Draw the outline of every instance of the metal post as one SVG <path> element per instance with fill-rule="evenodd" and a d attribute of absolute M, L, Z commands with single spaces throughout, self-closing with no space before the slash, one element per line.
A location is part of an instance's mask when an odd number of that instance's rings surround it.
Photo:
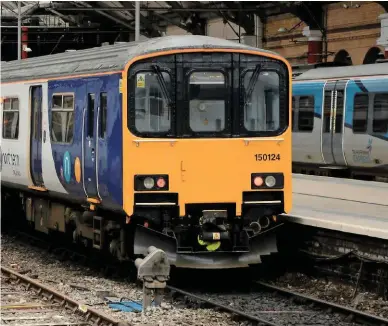
<path fill-rule="evenodd" d="M 21 27 L 21 1 L 18 1 L 18 44 L 18 60 L 21 60 Z"/>
<path fill-rule="evenodd" d="M 135 41 L 139 41 L 140 35 L 140 1 L 135 1 Z"/>

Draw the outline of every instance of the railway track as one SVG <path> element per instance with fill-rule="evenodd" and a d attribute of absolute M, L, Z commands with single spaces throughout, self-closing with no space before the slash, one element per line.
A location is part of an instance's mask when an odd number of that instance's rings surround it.
<path fill-rule="evenodd" d="M 365 313 L 345 306 L 341 306 L 334 303 L 311 297 L 276 287 L 265 283 L 255 282 L 250 292 L 243 292 L 231 294 L 221 294 L 214 292 L 210 293 L 207 289 L 203 289 L 199 292 L 193 292 L 172 286 L 166 287 L 172 292 L 178 293 L 206 307 L 213 307 L 232 314 L 241 319 L 247 320 L 256 325 L 285 325 L 289 324 L 306 325 L 322 325 L 322 319 L 328 322 L 323 325 L 334 325 L 338 326 L 347 325 L 384 325 L 388 326 L 388 319 L 383 318 Z M 40 246 L 46 247 L 47 243 L 43 240 L 32 237 L 29 235 L 17 232 L 21 238 L 33 240 L 36 246 L 39 242 Z M 73 256 L 68 249 L 62 248 L 68 257 Z M 61 251 L 61 248 L 51 248 L 52 251 Z M 92 258 L 77 254 L 87 260 Z"/>
<path fill-rule="evenodd" d="M 183 296 L 185 301 L 194 301 L 200 304 L 216 308 L 234 315 L 239 319 L 245 320 L 257 325 L 279 326 L 284 325 L 334 325 L 338 326 L 353 325 L 371 325 L 388 326 L 388 319 L 366 313 L 349 307 L 343 306 L 316 298 L 308 296 L 262 282 L 254 281 L 252 285 L 251 291 L 239 293 L 200 293 L 188 291 L 172 286 L 167 286 L 168 290 Z"/>
<path fill-rule="evenodd" d="M 19 325 L 30 326 L 34 325 L 45 326 L 85 325 L 108 326 L 131 326 L 127 323 L 115 320 L 105 314 L 83 304 L 31 278 L 21 274 L 12 269 L 2 266 L 1 271 L 1 325 Z"/>

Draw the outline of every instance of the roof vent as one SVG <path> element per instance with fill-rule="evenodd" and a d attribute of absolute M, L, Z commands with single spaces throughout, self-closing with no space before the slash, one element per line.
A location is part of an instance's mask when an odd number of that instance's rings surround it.
<path fill-rule="evenodd" d="M 69 49 L 65 50 L 65 52 L 75 52 L 78 50 L 72 49 Z"/>

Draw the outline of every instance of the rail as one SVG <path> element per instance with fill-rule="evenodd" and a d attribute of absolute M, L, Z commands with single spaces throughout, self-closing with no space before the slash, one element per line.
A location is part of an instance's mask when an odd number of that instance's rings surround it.
<path fill-rule="evenodd" d="M 55 302 L 70 310 L 74 313 L 77 313 L 83 316 L 85 320 L 93 323 L 93 325 L 104 326 L 130 326 L 130 324 L 126 322 L 120 321 L 115 320 L 102 312 L 98 311 L 79 302 L 59 292 L 54 289 L 28 277 L 17 272 L 12 269 L 2 266 L 1 267 L 1 272 L 6 275 L 14 279 L 18 282 L 22 282 L 27 285 L 27 289 L 35 288 L 38 292 L 39 295 L 47 298 L 51 301 Z"/>

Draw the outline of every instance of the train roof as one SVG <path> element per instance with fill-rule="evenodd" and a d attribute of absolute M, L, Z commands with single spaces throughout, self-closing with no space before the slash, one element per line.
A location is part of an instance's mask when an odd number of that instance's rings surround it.
<path fill-rule="evenodd" d="M 315 80 L 323 80 L 339 78 L 350 78 L 366 76 L 371 76 L 388 75 L 388 62 L 383 62 L 385 63 L 381 63 L 358 65 L 353 66 L 333 67 L 322 67 L 308 70 L 299 75 L 294 78 L 294 81 Z"/>
<path fill-rule="evenodd" d="M 123 43 L 98 47 L 84 50 L 67 52 L 51 55 L 42 56 L 19 61 L 1 62 L 1 82 L 7 82 L 23 80 L 41 79 L 66 76 L 99 73 L 123 70 L 128 61 L 138 56 L 155 52 L 179 49 L 212 48 L 243 49 L 263 52 L 267 54 L 277 55 L 276 53 L 241 44 L 223 39 L 205 36 L 193 35 L 181 35 L 179 36 L 170 36 L 148 39 L 144 41 Z"/>

